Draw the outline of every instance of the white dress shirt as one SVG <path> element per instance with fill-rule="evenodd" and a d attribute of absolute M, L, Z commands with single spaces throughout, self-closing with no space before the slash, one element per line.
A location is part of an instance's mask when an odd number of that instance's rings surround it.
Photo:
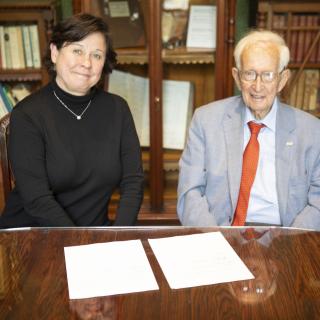
<path fill-rule="evenodd" d="M 252 222 L 281 225 L 276 186 L 275 150 L 276 124 L 276 117 L 278 105 L 276 98 L 271 109 L 264 119 L 260 120 L 256 120 L 251 113 L 250 109 L 246 108 L 244 131 L 244 150 L 250 138 L 251 133 L 247 123 L 251 121 L 258 123 L 262 123 L 266 126 L 260 130 L 258 137 L 260 148 L 258 165 L 256 175 L 251 190 L 247 214 L 246 222 Z"/>

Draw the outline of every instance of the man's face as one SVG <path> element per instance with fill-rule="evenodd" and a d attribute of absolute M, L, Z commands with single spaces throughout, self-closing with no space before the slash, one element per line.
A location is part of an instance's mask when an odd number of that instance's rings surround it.
<path fill-rule="evenodd" d="M 262 119 L 267 115 L 271 108 L 276 95 L 283 89 L 290 75 L 289 70 L 286 70 L 278 74 L 279 58 L 279 53 L 274 44 L 264 45 L 260 44 L 258 45 L 252 45 L 245 48 L 241 57 L 241 71 L 233 68 L 232 73 L 237 85 L 242 92 L 242 96 L 245 103 L 251 110 L 252 113 L 256 119 Z M 258 75 L 256 79 L 252 81 L 247 81 L 241 76 L 239 71 L 243 72 L 250 71 L 255 71 Z M 266 82 L 259 76 L 263 72 L 273 72 L 275 76 L 271 82 Z"/>

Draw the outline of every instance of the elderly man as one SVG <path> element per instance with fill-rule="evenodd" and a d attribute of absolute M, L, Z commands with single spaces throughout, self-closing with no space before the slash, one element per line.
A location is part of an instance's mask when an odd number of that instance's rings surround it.
<path fill-rule="evenodd" d="M 286 67 L 289 61 L 289 50 L 284 41 L 279 35 L 270 31 L 253 31 L 240 40 L 235 49 L 234 55 L 236 66 L 231 72 L 242 95 L 211 103 L 196 110 L 189 131 L 188 141 L 180 161 L 180 171 L 178 191 L 178 215 L 183 225 L 204 226 L 227 225 L 239 226 L 244 225 L 276 225 L 316 229 L 320 231 L 320 121 L 309 114 L 281 103 L 277 97 L 289 79 L 290 72 Z"/>

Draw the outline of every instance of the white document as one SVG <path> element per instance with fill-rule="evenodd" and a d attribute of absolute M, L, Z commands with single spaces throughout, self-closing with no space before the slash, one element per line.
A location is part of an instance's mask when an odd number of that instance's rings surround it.
<path fill-rule="evenodd" d="M 188 27 L 187 36 L 187 41 L 186 46 L 189 48 L 199 48 L 216 49 L 216 17 L 217 13 L 216 6 L 206 5 L 191 5 L 190 10 Z"/>
<path fill-rule="evenodd" d="M 80 299 L 111 295 L 154 290 L 159 289 L 148 260 L 140 240 L 132 240 L 128 241 L 117 241 L 106 243 L 99 243 L 87 245 L 64 247 L 69 294 L 69 299 Z"/>
<path fill-rule="evenodd" d="M 181 81 L 165 80 L 163 83 L 163 144 L 164 148 L 181 150 L 184 149 L 188 126 L 191 120 L 194 99 L 193 92 L 194 92 L 192 83 L 187 81 Z"/>
<path fill-rule="evenodd" d="M 112 70 L 114 71 L 109 75 L 109 84 L 108 91 L 111 93 L 117 94 L 126 100 L 129 106 L 135 125 L 141 146 L 150 146 L 149 127 L 149 82 L 147 78 L 116 70 Z"/>
<path fill-rule="evenodd" d="M 187 10 L 189 5 L 189 0 L 164 0 L 163 4 L 163 8 L 166 10 Z"/>
<path fill-rule="evenodd" d="M 193 83 L 186 81 L 163 80 L 163 147 L 170 149 L 184 149 L 188 126 L 190 122 L 192 114 L 194 101 L 194 96 Z M 149 98 L 149 79 L 147 78 L 116 70 L 113 70 L 109 77 L 109 86 L 108 91 L 122 97 L 127 101 L 134 120 L 135 125 L 141 146 L 146 147 L 150 146 Z"/>
<path fill-rule="evenodd" d="M 207 233 L 190 235 L 148 240 L 154 253 L 171 288 L 175 289 L 236 281 L 241 280 L 251 279 L 255 278 L 220 232 Z"/>

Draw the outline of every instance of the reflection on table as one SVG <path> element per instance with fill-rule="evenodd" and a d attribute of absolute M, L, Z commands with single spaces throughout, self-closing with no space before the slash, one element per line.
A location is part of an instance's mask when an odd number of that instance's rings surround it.
<path fill-rule="evenodd" d="M 320 319 L 320 233 L 303 230 L 259 227 L 255 228 L 218 228 L 146 227 L 139 228 L 45 228 L 4 231 L 0 231 L 0 319 L 162 319 Z M 158 283 L 160 290 L 78 300 L 69 300 L 64 255 L 64 247 L 78 245 L 140 238 Z M 253 280 L 241 281 L 174 290 L 170 288 L 156 259 L 148 243 L 147 239 L 207 232 L 220 231 L 255 276 Z M 113 277 L 107 273 L 106 277 Z"/>

